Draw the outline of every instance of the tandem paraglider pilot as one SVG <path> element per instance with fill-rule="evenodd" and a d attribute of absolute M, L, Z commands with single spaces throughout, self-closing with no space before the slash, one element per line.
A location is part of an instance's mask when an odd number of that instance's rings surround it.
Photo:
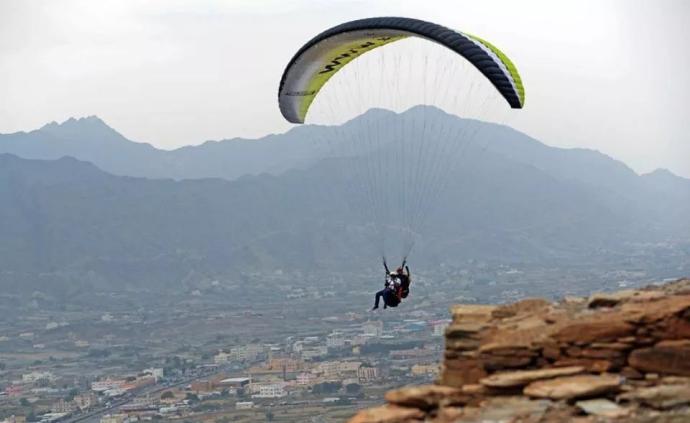
<path fill-rule="evenodd" d="M 384 309 L 388 307 L 397 307 L 403 299 L 408 297 L 410 284 L 410 273 L 409 269 L 404 260 L 402 265 L 392 272 L 389 269 L 384 258 L 383 263 L 386 275 L 383 289 L 375 294 L 375 302 L 372 310 L 378 309 L 381 299 L 383 299 L 384 305 Z"/>

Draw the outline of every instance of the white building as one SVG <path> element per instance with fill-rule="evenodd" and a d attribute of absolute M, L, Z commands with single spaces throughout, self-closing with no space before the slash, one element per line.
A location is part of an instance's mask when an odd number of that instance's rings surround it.
<path fill-rule="evenodd" d="M 336 361 L 332 361 L 328 362 L 324 362 L 320 363 L 317 367 L 317 372 L 321 373 L 324 377 L 329 378 L 336 378 L 348 373 L 356 374 L 361 364 L 360 362 Z"/>
<path fill-rule="evenodd" d="M 373 322 L 369 321 L 362 325 L 362 333 L 366 335 L 374 336 L 375 337 L 379 337 L 383 335 L 384 326 L 382 321 L 377 321 Z"/>
<path fill-rule="evenodd" d="M 164 377 L 164 369 L 162 368 L 148 368 L 150 369 L 146 369 L 142 372 L 145 374 L 150 374 L 155 380 L 157 382 Z"/>
<path fill-rule="evenodd" d="M 214 356 L 214 363 L 217 364 L 222 364 L 227 363 L 231 361 L 230 356 L 231 358 L 230 354 L 222 351 L 221 351 Z"/>
<path fill-rule="evenodd" d="M 33 372 L 27 373 L 22 375 L 22 383 L 34 383 L 40 381 L 45 381 L 52 382 L 56 380 L 55 376 L 51 372 L 47 371 L 39 372 L 38 370 Z"/>
<path fill-rule="evenodd" d="M 237 402 L 235 406 L 235 408 L 239 410 L 248 409 L 252 409 L 254 406 L 254 402 L 249 401 L 246 401 L 242 402 Z"/>
<path fill-rule="evenodd" d="M 297 385 L 303 385 L 301 386 L 310 385 L 315 380 L 315 376 L 310 373 L 301 373 L 296 376 L 296 381 Z"/>
<path fill-rule="evenodd" d="M 374 367 L 367 367 L 361 366 L 357 371 L 357 376 L 361 382 L 366 382 L 378 379 L 379 375 L 378 369 Z"/>
<path fill-rule="evenodd" d="M 100 419 L 100 423 L 124 423 L 128 417 L 124 414 L 112 414 L 114 415 L 107 414 Z"/>
<path fill-rule="evenodd" d="M 326 339 L 326 346 L 329 348 L 340 348 L 344 346 L 346 342 L 345 335 L 340 332 L 335 331 L 328 335 Z"/>
<path fill-rule="evenodd" d="M 119 380 L 105 379 L 107 380 L 92 382 L 91 386 L 91 390 L 98 392 L 104 392 L 121 388 L 125 383 L 123 380 Z"/>
<path fill-rule="evenodd" d="M 283 397 L 287 395 L 287 393 L 284 389 L 284 384 L 280 383 L 274 383 L 272 384 L 262 384 L 255 387 L 259 392 L 251 397 L 258 398 L 278 398 Z"/>
<path fill-rule="evenodd" d="M 89 392 L 84 394 L 74 396 L 74 402 L 77 407 L 81 410 L 89 409 L 96 406 L 98 403 L 98 398 L 94 393 Z"/>
<path fill-rule="evenodd" d="M 231 348 L 229 354 L 229 359 L 232 361 L 253 361 L 257 359 L 258 355 L 263 353 L 265 349 L 263 345 L 254 344 L 244 345 L 245 346 L 233 347 Z"/>

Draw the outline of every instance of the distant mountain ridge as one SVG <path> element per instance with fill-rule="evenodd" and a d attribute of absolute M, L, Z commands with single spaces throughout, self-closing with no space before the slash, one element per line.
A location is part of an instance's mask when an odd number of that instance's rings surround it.
<path fill-rule="evenodd" d="M 236 138 L 205 142 L 199 145 L 182 147 L 174 150 L 160 150 L 149 144 L 129 140 L 95 116 L 76 119 L 71 118 L 62 123 L 51 122 L 34 131 L 0 135 L 0 153 L 7 153 L 30 159 L 56 159 L 67 156 L 90 162 L 107 172 L 115 175 L 154 178 L 193 179 L 214 177 L 232 180 L 242 176 L 265 173 L 278 174 L 287 170 L 311 165 L 330 153 L 322 142 L 336 129 L 308 125 L 298 126 L 283 134 L 273 134 L 257 139 Z M 479 139 L 475 142 L 487 144 L 487 149 L 507 156 L 514 160 L 535 166 L 548 172 L 583 181 L 589 181 L 597 185 L 622 182 L 626 179 L 637 175 L 624 164 L 593 150 L 549 147 L 526 135 L 510 128 L 496 125 L 494 130 L 485 136 L 493 140 L 489 143 Z M 374 109 L 344 125 L 349 125 L 359 120 L 421 119 L 421 115 L 439 115 L 439 122 L 462 125 L 464 120 L 431 107 L 418 106 L 398 115 L 384 110 Z M 689 180 L 665 171 L 669 175 L 680 179 L 676 183 L 690 183 Z M 599 170 L 606 170 L 607 178 L 601 180 Z"/>
<path fill-rule="evenodd" d="M 0 289 L 66 288 L 75 289 L 90 287 L 117 289 L 139 283 L 149 286 L 180 286 L 194 273 L 228 278 L 241 272 L 278 269 L 316 270 L 368 265 L 379 253 L 372 244 L 370 222 L 350 209 L 342 178 L 366 178 L 350 170 L 360 157 L 330 157 L 318 143 L 334 128 L 305 126 L 255 141 L 226 141 L 167 152 L 127 140 L 95 117 L 44 126 L 41 130 L 0 136 L 0 151 L 13 150 L 0 156 Z M 468 148 L 465 159 L 473 166 L 454 166 L 447 176 L 447 185 L 415 251 L 414 260 L 421 267 L 474 259 L 511 263 L 530 262 L 585 263 L 638 252 L 636 245 L 654 245 L 690 241 L 690 181 L 661 170 L 640 176 L 623 164 L 593 150 L 551 148 L 508 127 L 476 122 L 483 127 L 482 138 Z M 373 111 L 356 119 L 376 119 L 384 128 L 401 116 L 386 111 Z M 469 121 L 428 109 L 452 125 L 464 125 Z M 421 109 L 415 108 L 405 118 L 414 120 Z M 16 156 L 42 156 L 40 161 Z M 107 168 L 118 168 L 122 172 L 105 172 Z M 360 149 L 362 155 L 379 153 Z"/>

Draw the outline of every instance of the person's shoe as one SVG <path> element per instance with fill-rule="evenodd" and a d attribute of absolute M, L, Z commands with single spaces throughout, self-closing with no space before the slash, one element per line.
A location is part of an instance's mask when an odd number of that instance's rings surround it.
<path fill-rule="evenodd" d="M 373 311 L 375 310 L 378 309 L 378 306 L 375 306 L 370 310 Z"/>

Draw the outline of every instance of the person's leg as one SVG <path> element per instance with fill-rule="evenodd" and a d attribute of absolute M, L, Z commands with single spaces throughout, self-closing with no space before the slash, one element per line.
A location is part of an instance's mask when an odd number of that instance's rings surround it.
<path fill-rule="evenodd" d="M 384 294 L 384 291 L 386 290 L 381 290 L 375 294 L 375 303 L 373 309 L 377 309 L 379 307 L 379 303 L 381 298 Z"/>
<path fill-rule="evenodd" d="M 394 291 L 391 291 L 393 290 L 386 288 L 388 289 L 384 289 L 383 294 L 384 309 L 388 307 L 394 307 L 393 302 L 393 300 L 395 296 Z"/>

